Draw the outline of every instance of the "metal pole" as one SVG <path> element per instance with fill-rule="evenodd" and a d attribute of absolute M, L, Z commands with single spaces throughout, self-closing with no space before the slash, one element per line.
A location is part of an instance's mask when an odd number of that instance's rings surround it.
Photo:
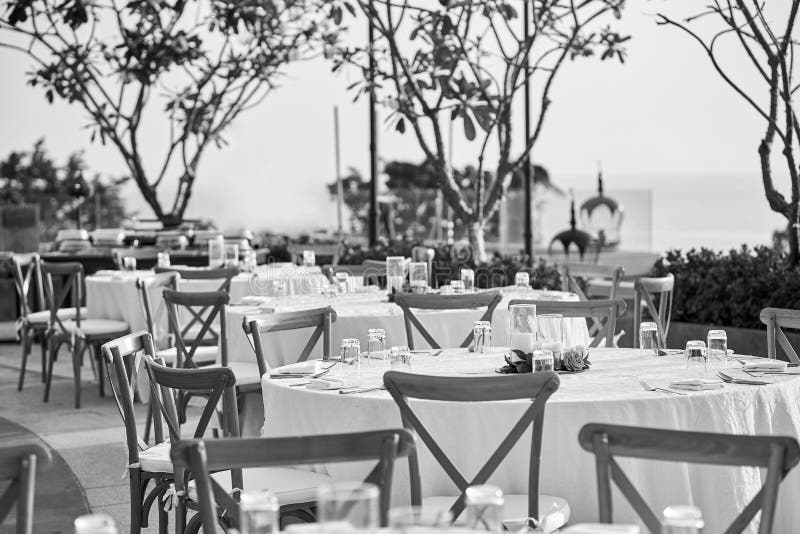
<path fill-rule="evenodd" d="M 373 1 L 369 0 L 369 7 L 368 25 L 369 55 L 369 68 L 368 77 L 370 86 L 369 91 L 369 117 L 370 139 L 369 149 L 370 153 L 370 193 L 369 218 L 369 234 L 368 239 L 370 247 L 377 243 L 378 226 L 377 191 L 378 186 L 377 137 L 376 99 L 374 83 L 375 72 L 374 43 L 374 34 L 375 28 L 372 18 L 374 11 Z"/>
<path fill-rule="evenodd" d="M 340 161 L 340 148 L 339 125 L 338 106 L 334 106 L 334 126 L 335 148 L 335 159 L 337 187 L 337 220 L 338 238 L 340 242 L 343 241 L 343 219 L 342 215 L 343 207 L 343 188 Z"/>
<path fill-rule="evenodd" d="M 529 150 L 525 157 L 524 168 L 524 230 L 523 234 L 525 251 L 529 264 L 532 265 L 533 257 L 532 206 L 532 194 L 530 152 Z M 525 65 L 526 71 L 524 80 L 524 84 L 525 140 L 526 146 L 530 137 L 531 126 L 530 115 L 530 101 L 529 80 L 530 74 L 528 70 L 529 62 L 528 54 L 525 55 Z M 529 38 L 529 4 L 528 0 L 524 0 L 523 5 L 523 23 L 524 39 L 526 43 Z"/>

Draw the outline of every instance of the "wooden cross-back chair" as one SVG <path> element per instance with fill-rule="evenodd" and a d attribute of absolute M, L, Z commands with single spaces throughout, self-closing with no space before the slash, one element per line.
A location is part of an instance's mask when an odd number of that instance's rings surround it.
<path fill-rule="evenodd" d="M 527 495 L 506 495 L 505 514 L 509 519 L 532 518 L 545 530 L 549 532 L 562 526 L 569 518 L 569 505 L 562 499 L 539 494 L 539 481 L 544 414 L 546 402 L 559 386 L 559 377 L 552 371 L 493 377 L 454 377 L 430 376 L 389 371 L 384 374 L 383 383 L 399 408 L 403 426 L 417 435 L 459 490 L 460 496 L 453 501 L 453 497 L 436 497 L 425 499 L 425 504 L 450 507 L 454 522 L 465 509 L 465 492 L 470 485 L 485 484 L 529 428 L 531 441 L 529 457 Z M 409 399 L 455 403 L 476 402 L 495 402 L 517 400 L 530 402 L 522 415 L 479 471 L 470 480 L 463 475 L 437 442 L 409 404 Z M 409 456 L 412 506 L 422 502 L 419 459 L 416 451 Z M 542 512 L 547 517 L 539 517 Z"/>
<path fill-rule="evenodd" d="M 102 372 L 98 372 L 95 361 L 100 359 L 100 345 L 106 342 L 127 334 L 129 330 L 128 324 L 124 321 L 105 319 L 91 319 L 81 317 L 85 310 L 81 309 L 80 304 L 83 299 L 83 266 L 78 262 L 56 263 L 42 262 L 41 266 L 46 299 L 50 313 L 48 328 L 48 363 L 44 393 L 44 402 L 48 402 L 53 378 L 53 366 L 60 347 L 65 344 L 70 348 L 73 365 L 74 390 L 74 407 L 80 409 L 81 399 L 81 369 L 86 348 L 91 349 L 90 361 L 94 375 L 99 385 L 100 397 L 104 396 L 105 388 L 105 380 Z M 76 311 L 71 319 L 62 318 L 57 311 L 70 306 Z M 55 291 L 54 277 L 59 277 L 62 282 L 58 292 Z M 66 306 L 68 299 L 70 304 Z"/>
<path fill-rule="evenodd" d="M 229 301 L 229 295 L 226 291 L 188 292 L 165 289 L 162 293 L 167 312 L 170 333 L 175 344 L 176 354 L 175 367 L 193 368 L 199 366 L 194 357 L 200 346 L 206 346 L 219 347 L 222 366 L 227 365 L 226 323 L 224 310 Z M 189 320 L 182 324 L 180 318 L 182 314 L 188 314 Z"/>
<path fill-rule="evenodd" d="M 674 275 L 670 273 L 665 277 L 640 277 L 634 281 L 634 319 L 633 348 L 639 348 L 639 329 L 642 322 L 643 308 L 648 310 L 652 320 L 656 324 L 658 333 L 658 348 L 666 348 L 666 342 L 670 324 L 675 281 Z"/>
<path fill-rule="evenodd" d="M 395 302 L 403 311 L 408 348 L 414 350 L 414 344 L 413 328 L 417 329 L 432 349 L 441 349 L 440 345 L 432 336 L 412 311 L 414 309 L 439 310 L 472 309 L 486 307 L 485 311 L 479 320 L 484 321 L 491 321 L 495 309 L 502 299 L 502 295 L 498 292 L 481 292 L 476 293 L 457 295 L 424 295 L 399 293 L 395 295 Z M 474 336 L 472 325 L 470 322 L 468 335 L 460 345 L 461 349 L 468 347 L 472 341 Z"/>
<path fill-rule="evenodd" d="M 46 334 L 48 327 L 49 313 L 44 299 L 39 256 L 35 253 L 25 267 L 15 254 L 9 254 L 15 290 L 17 295 L 19 321 L 17 325 L 17 332 L 21 342 L 22 350 L 21 364 L 17 388 L 19 392 L 23 388 L 28 358 L 32 350 L 33 343 L 38 340 L 41 345 L 41 352 L 42 382 L 46 380 L 46 363 L 47 347 Z M 40 311 L 34 312 L 30 308 L 31 291 L 36 288 L 34 299 Z"/>
<path fill-rule="evenodd" d="M 783 328 L 800 329 L 800 310 L 783 309 L 775 308 L 764 308 L 760 313 L 760 319 L 767 327 L 767 343 L 768 357 L 772 359 L 777 358 L 777 346 L 781 347 L 790 362 L 800 364 L 800 358 L 795 350 L 792 346 Z"/>
<path fill-rule="evenodd" d="M 388 512 L 391 500 L 391 489 L 395 459 L 409 456 L 415 447 L 414 437 L 404 429 L 371 431 L 358 433 L 277 438 L 248 438 L 217 440 L 185 440 L 174 443 L 171 454 L 177 472 L 182 469 L 190 472 L 195 479 L 200 522 L 204 534 L 216 534 L 218 522 L 222 520 L 227 528 L 239 528 L 239 506 L 237 501 L 209 472 L 227 470 L 237 471 L 243 468 L 274 467 L 364 461 L 378 461 L 364 481 L 377 485 L 380 491 L 379 511 L 382 526 L 387 526 Z M 311 501 L 281 505 L 282 514 L 302 508 L 311 508 L 314 504 L 314 495 L 310 493 Z M 252 491 L 245 483 L 243 491 Z"/>
<path fill-rule="evenodd" d="M 558 267 L 563 291 L 576 293 L 581 301 L 589 300 L 592 296 L 583 290 L 591 280 L 601 279 L 610 283 L 606 297 L 612 300 L 616 298 L 621 280 L 624 275 L 624 268 L 620 265 L 603 265 L 583 263 L 566 262 L 558 265 Z M 597 320 L 593 320 L 589 330 L 591 336 L 596 337 L 599 331 L 603 329 L 603 324 Z"/>
<path fill-rule="evenodd" d="M 157 261 L 159 249 L 155 247 L 131 247 L 129 248 L 112 248 L 111 252 L 114 262 L 118 269 L 124 270 L 124 257 L 132 257 L 136 259 L 136 268 L 140 270 L 153 267 Z"/>
<path fill-rule="evenodd" d="M 589 347 L 597 347 L 604 338 L 606 347 L 613 347 L 617 320 L 622 317 L 627 309 L 627 305 L 624 299 L 610 299 L 579 301 L 553 301 L 514 299 L 509 302 L 509 307 L 518 304 L 535 304 L 537 314 L 560 314 L 565 318 L 583 318 L 601 323 L 602 327 L 595 334 L 590 343 Z"/>
<path fill-rule="evenodd" d="M 155 267 L 153 271 L 157 274 L 165 272 L 174 272 L 179 274 L 181 280 L 221 280 L 220 284 L 216 290 L 229 292 L 232 279 L 240 273 L 238 267 L 206 269 L 183 269 L 172 267 Z"/>
<path fill-rule="evenodd" d="M 154 395 L 157 391 L 152 388 L 144 437 L 140 436 L 134 408 L 134 391 L 141 359 L 155 357 L 155 348 L 152 337 L 146 332 L 140 331 L 103 344 L 101 349 L 116 404 L 125 428 L 128 457 L 127 475 L 129 479 L 131 534 L 138 534 L 143 527 L 147 529 L 152 505 L 158 501 L 159 534 L 167 534 L 168 517 L 163 505 L 166 492 L 173 481 L 172 467 L 169 458 L 169 444 L 163 431 L 162 416 Z M 154 445 L 148 445 L 148 435 L 151 415 L 153 419 Z M 153 487 L 147 490 L 152 481 Z"/>
<path fill-rule="evenodd" d="M 590 423 L 584 426 L 579 433 L 579 442 L 583 449 L 595 455 L 598 491 L 600 523 L 613 522 L 611 484 L 612 480 L 651 532 L 661 532 L 662 525 L 660 519 L 647 504 L 616 461 L 616 457 L 623 457 L 688 463 L 766 468 L 766 479 L 761 489 L 727 528 L 724 534 L 735 534 L 745 531 L 757 512 L 761 512 L 758 534 L 769 534 L 772 528 L 780 483 L 800 459 L 800 446 L 795 438 L 775 436 L 750 436 L 695 432 Z"/>
<path fill-rule="evenodd" d="M 315 328 L 297 359 L 298 362 L 306 361 L 322 336 L 323 340 L 323 360 L 328 360 L 332 353 L 332 347 L 331 328 L 337 317 L 336 313 L 331 306 L 326 307 L 283 313 L 274 313 L 256 318 L 244 317 L 242 327 L 254 351 L 260 375 L 267 373 L 269 369 L 264 353 L 261 336 L 266 333 L 309 328 Z"/>
<path fill-rule="evenodd" d="M 14 435 L 0 440 L 0 481 L 9 483 L 0 497 L 0 525 L 8 517 L 15 504 L 17 513 L 15 530 L 16 534 L 32 534 L 34 525 L 34 497 L 36 473 L 47 469 L 50 465 L 52 458 L 50 451 L 35 438 Z"/>

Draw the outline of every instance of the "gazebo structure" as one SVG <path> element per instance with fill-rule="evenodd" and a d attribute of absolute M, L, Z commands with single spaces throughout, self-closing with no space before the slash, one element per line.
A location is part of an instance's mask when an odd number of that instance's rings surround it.
<path fill-rule="evenodd" d="M 574 196 L 571 191 L 572 198 L 570 204 L 570 228 L 560 232 L 554 236 L 548 246 L 548 255 L 551 255 L 553 251 L 553 245 L 557 242 L 562 245 L 564 254 L 568 257 L 571 245 L 576 245 L 580 258 L 583 261 L 586 250 L 597 240 L 590 233 L 576 227 L 575 206 Z"/>
<path fill-rule="evenodd" d="M 617 247 L 620 241 L 620 230 L 624 215 L 624 207 L 612 198 L 605 196 L 603 184 L 602 170 L 598 170 L 598 194 L 588 199 L 582 203 L 579 211 L 581 226 L 595 237 L 598 249 L 613 249 Z"/>

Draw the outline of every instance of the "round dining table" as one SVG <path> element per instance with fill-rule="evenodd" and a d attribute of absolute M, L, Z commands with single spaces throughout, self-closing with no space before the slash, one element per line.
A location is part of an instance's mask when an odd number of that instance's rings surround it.
<path fill-rule="evenodd" d="M 540 484 L 540 493 L 566 498 L 571 508 L 571 523 L 598 521 L 598 509 L 594 457 L 579 446 L 578 433 L 582 426 L 590 422 L 733 434 L 798 436 L 800 432 L 800 375 L 771 376 L 762 379 L 767 385 L 724 384 L 719 390 L 679 391 L 667 387 L 672 381 L 703 371 L 687 371 L 682 354 L 655 356 L 650 350 L 595 348 L 589 352 L 590 368 L 582 373 L 559 374 L 560 385 L 545 408 Z M 308 389 L 301 379 L 276 379 L 265 375 L 262 379 L 264 414 L 263 436 L 274 437 L 362 431 L 401 427 L 400 413 L 389 393 L 382 389 L 344 394 L 336 390 Z M 656 513 L 673 504 L 695 504 L 703 511 L 708 533 L 722 532 L 763 485 L 765 473 L 755 468 L 694 465 L 622 458 L 619 464 Z M 470 480 L 497 447 L 531 401 L 519 401 L 459 403 L 411 400 L 409 405 L 464 476 Z M 463 349 L 448 349 L 442 353 L 412 354 L 410 372 L 446 376 L 494 376 L 504 362 L 502 348 L 487 354 L 475 354 Z M 528 431 L 489 480 L 508 493 L 526 493 L 531 435 Z M 774 533 L 797 533 L 800 523 L 800 472 L 794 470 L 780 487 Z M 457 489 L 427 449 L 420 443 L 420 467 L 423 495 L 458 495 Z M 359 384 L 363 388 L 380 387 L 387 363 L 381 360 L 366 360 L 357 372 L 352 365 L 336 371 L 347 385 Z M 319 467 L 338 481 L 362 480 L 369 466 L 359 464 L 334 464 Z M 401 504 L 410 498 L 407 465 L 397 468 L 393 489 L 393 504 Z M 642 524 L 619 492 L 614 488 L 614 521 Z M 709 360 L 707 378 L 723 367 L 722 361 Z M 755 521 L 748 532 L 756 532 Z M 669 389 L 652 391 L 653 386 Z"/>

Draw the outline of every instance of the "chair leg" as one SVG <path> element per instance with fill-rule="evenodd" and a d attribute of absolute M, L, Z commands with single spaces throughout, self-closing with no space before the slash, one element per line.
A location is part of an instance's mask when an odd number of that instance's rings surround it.
<path fill-rule="evenodd" d="M 44 397 L 43 401 L 48 403 L 52 380 L 54 362 L 59 348 L 60 348 L 61 342 L 57 342 L 51 338 L 48 339 L 48 368 L 46 374 Z"/>
<path fill-rule="evenodd" d="M 100 347 L 99 343 L 95 342 L 91 344 L 91 359 L 97 365 L 93 365 L 97 370 L 96 376 L 99 382 L 99 394 L 101 398 L 105 398 L 105 388 L 106 376 L 103 370 L 100 351 Z"/>
<path fill-rule="evenodd" d="M 73 349 L 72 356 L 74 380 L 74 408 L 79 410 L 81 402 L 81 367 L 85 345 L 79 338 L 77 338 Z"/>
<path fill-rule="evenodd" d="M 47 360 L 47 354 L 48 338 L 47 334 L 43 332 L 41 335 L 42 336 L 41 345 L 41 353 L 42 377 L 41 379 L 43 384 L 46 380 Z"/>
<path fill-rule="evenodd" d="M 28 327 L 24 327 L 22 333 L 22 358 L 17 390 L 20 391 L 23 389 L 28 357 L 31 350 L 31 335 L 32 333 Z"/>
<path fill-rule="evenodd" d="M 130 483 L 130 534 L 140 534 L 142 527 L 141 523 L 142 507 L 141 480 L 141 472 L 137 469 L 129 469 Z"/>
<path fill-rule="evenodd" d="M 149 443 L 150 436 L 150 432 L 153 422 L 152 404 L 148 403 L 147 409 L 146 416 L 145 426 L 143 436 L 143 440 L 145 443 Z"/>

